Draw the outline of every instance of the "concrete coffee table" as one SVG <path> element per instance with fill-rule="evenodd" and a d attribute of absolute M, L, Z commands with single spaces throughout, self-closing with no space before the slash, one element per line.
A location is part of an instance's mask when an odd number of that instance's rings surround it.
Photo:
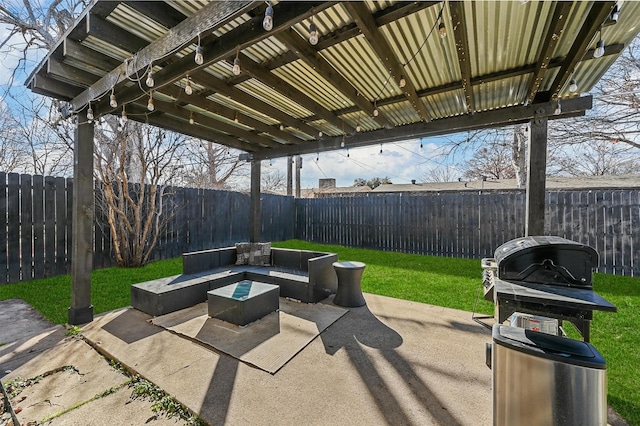
<path fill-rule="evenodd" d="M 255 281 L 245 280 L 232 284 L 216 289 L 208 291 L 208 313 L 210 317 L 220 319 L 238 325 L 243 326 L 257 320 L 270 313 L 279 309 L 279 286 Z"/>

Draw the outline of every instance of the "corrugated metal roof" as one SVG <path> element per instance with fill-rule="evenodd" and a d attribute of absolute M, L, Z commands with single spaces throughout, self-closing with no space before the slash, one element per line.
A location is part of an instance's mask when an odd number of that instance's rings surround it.
<path fill-rule="evenodd" d="M 563 3 L 542 1 L 517 2 L 501 1 L 465 2 L 461 4 L 464 30 L 468 39 L 471 91 L 475 111 L 468 110 L 452 20 L 451 3 L 396 2 L 367 0 L 364 4 L 377 28 L 366 28 L 382 35 L 382 45 L 366 38 L 357 27 L 358 20 L 350 15 L 351 5 L 327 3 L 274 2 L 274 29 L 267 33 L 261 28 L 265 5 L 260 2 L 239 6 L 236 13 L 160 57 L 150 58 L 157 75 L 171 75 L 169 84 L 184 88 L 187 74 L 191 73 L 194 98 L 207 102 L 241 112 L 273 128 L 272 132 L 241 126 L 260 135 L 283 132 L 278 129 L 282 121 L 261 110 L 261 104 L 248 105 L 213 89 L 224 85 L 240 90 L 288 115 L 301 129 L 286 125 L 283 133 L 304 142 L 318 139 L 319 132 L 312 132 L 308 126 L 323 132 L 325 146 L 327 137 L 335 137 L 331 143 L 336 147 L 343 132 L 340 119 L 350 126 L 347 137 L 375 144 L 375 137 L 390 128 L 423 123 L 419 109 L 411 103 L 418 98 L 430 116 L 426 119 L 435 121 L 525 104 L 533 73 L 556 10 Z M 135 2 L 117 3 L 101 2 L 99 6 L 107 21 L 121 28 L 123 33 L 154 45 L 169 30 L 158 22 L 188 22 L 198 26 L 203 10 L 215 10 L 215 5 L 226 6 L 227 2 L 192 1 L 166 1 L 158 10 L 175 9 L 170 20 L 144 14 L 152 8 L 136 8 Z M 553 49 L 550 68 L 543 72 L 539 92 L 549 91 L 561 68 L 579 41 L 575 37 L 585 28 L 597 28 L 599 23 L 586 22 L 590 11 L 598 9 L 604 3 L 575 1 L 571 4 L 562 35 Z M 304 99 L 278 91 L 253 76 L 233 74 L 231 62 L 238 48 L 263 72 L 295 88 L 326 110 L 317 116 L 310 110 L 319 110 Z M 607 44 L 628 44 L 639 31 L 640 2 L 624 2 L 618 23 L 602 27 L 602 36 Z M 144 58 L 144 50 L 129 52 L 101 36 L 83 31 L 84 22 L 82 17 L 68 35 L 75 34 L 89 51 L 121 61 Z M 589 91 L 617 57 L 613 55 L 598 59 L 579 58 L 574 74 L 581 92 Z M 117 70 L 99 69 L 85 56 L 61 53 L 65 64 L 101 77 L 108 78 Z M 192 58 L 199 37 L 208 55 L 211 51 L 224 60 L 206 64 L 204 70 L 197 70 Z M 306 51 L 289 50 L 287 36 L 307 45 L 312 17 L 322 42 Z M 411 87 L 400 88 L 399 77 L 385 59 L 387 44 Z M 41 92 L 69 100 L 70 88 L 64 85 L 57 94 L 48 84 Z M 97 113 L 109 112 L 104 100 L 93 99 Z M 594 50 L 599 35 L 593 30 L 585 45 Z M 188 97 L 180 98 L 179 107 L 193 110 Z M 119 83 L 115 89 L 133 91 L 134 83 Z M 560 97 L 569 97 L 568 82 L 563 80 Z M 142 64 L 138 74 L 129 77 L 142 79 L 148 64 Z M 437 28 L 442 21 L 448 34 L 442 39 Z M 73 84 L 73 74 L 54 77 Z M 33 75 L 47 76 L 47 67 L 41 66 Z M 318 72 L 328 65 L 335 71 L 329 74 Z M 363 131 L 356 137 L 351 134 L 357 125 Z M 371 113 L 375 106 L 381 113 L 376 119 Z M 79 83 L 77 99 L 86 87 Z M 181 67 L 179 75 L 172 74 L 175 66 Z M 155 93 L 162 96 L 162 81 Z M 289 26 L 279 27 L 285 18 Z M 289 32 L 283 39 L 281 31 Z"/>

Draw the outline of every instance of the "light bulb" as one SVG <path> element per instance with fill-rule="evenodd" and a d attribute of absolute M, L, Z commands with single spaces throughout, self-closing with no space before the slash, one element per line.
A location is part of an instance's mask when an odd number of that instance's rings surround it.
<path fill-rule="evenodd" d="M 441 38 L 445 38 L 447 34 L 446 28 L 444 24 L 444 23 L 441 22 L 439 25 L 439 33 Z"/>
<path fill-rule="evenodd" d="M 110 96 L 110 106 L 113 108 L 117 108 L 118 104 L 115 95 L 112 93 Z"/>
<path fill-rule="evenodd" d="M 318 135 L 319 135 L 319 138 L 322 138 L 323 137 L 323 133 L 321 130 Z"/>
<path fill-rule="evenodd" d="M 203 65 L 204 61 L 203 57 L 202 48 L 199 44 L 196 49 L 196 52 L 194 60 L 197 65 Z"/>
<path fill-rule="evenodd" d="M 150 94 L 147 106 L 147 108 L 149 111 L 153 111 L 155 110 L 155 106 L 154 104 L 152 95 Z"/>
<path fill-rule="evenodd" d="M 89 103 L 87 112 L 86 117 L 89 123 L 91 123 L 94 119 L 94 114 L 92 109 L 91 104 L 90 105 Z"/>
<path fill-rule="evenodd" d="M 280 131 L 284 131 L 285 130 L 285 126 L 282 124 L 281 123 L 279 127 Z"/>
<path fill-rule="evenodd" d="M 358 125 L 360 124 L 356 125 L 356 132 L 361 132 L 362 129 L 360 125 Z"/>
<path fill-rule="evenodd" d="M 593 55 L 593 58 L 599 58 L 603 56 L 605 52 L 605 45 L 603 40 L 601 38 L 597 43 L 596 48 Z"/>
<path fill-rule="evenodd" d="M 153 72 L 150 70 L 147 77 L 146 81 L 146 85 L 149 87 L 153 87 L 155 83 L 153 77 Z"/>
<path fill-rule="evenodd" d="M 191 84 L 189 79 L 188 78 L 184 89 L 186 95 L 192 95 L 193 91 Z"/>
<path fill-rule="evenodd" d="M 317 45 L 319 40 L 316 25 L 312 22 L 309 27 L 310 34 L 309 37 L 309 43 L 314 46 Z"/>
<path fill-rule="evenodd" d="M 373 111 L 373 116 L 376 117 L 379 115 L 379 109 L 378 111 L 377 106 Z"/>
<path fill-rule="evenodd" d="M 122 126 L 124 126 L 128 120 L 128 119 L 124 105 L 123 108 L 121 115 L 121 119 L 120 121 Z"/>
<path fill-rule="evenodd" d="M 578 87 L 577 83 L 575 79 L 572 79 L 570 82 L 569 91 L 573 93 L 578 91 Z"/>
<path fill-rule="evenodd" d="M 237 56 L 234 60 L 234 63 L 232 71 L 234 75 L 238 76 L 241 72 L 240 63 L 240 61 L 238 57 Z"/>
<path fill-rule="evenodd" d="M 265 12 L 265 16 L 263 22 L 263 26 L 264 30 L 268 31 L 272 30 L 273 26 L 273 7 L 269 4 Z"/>
<path fill-rule="evenodd" d="M 616 3 L 613 8 L 611 12 L 611 19 L 614 23 L 618 21 L 619 17 L 619 14 L 620 10 L 618 5 Z"/>
<path fill-rule="evenodd" d="M 560 115 L 562 111 L 561 106 L 559 101 L 554 111 L 554 115 Z"/>
<path fill-rule="evenodd" d="M 399 86 L 400 88 L 404 88 L 406 85 L 406 78 L 405 80 L 404 76 L 401 76 L 400 80 L 399 81 Z"/>
<path fill-rule="evenodd" d="M 189 121 L 189 122 L 192 126 L 195 122 L 195 121 L 193 117 L 193 113 L 191 113 Z"/>
<path fill-rule="evenodd" d="M 343 140 L 340 145 L 342 149 L 343 148 L 345 147 L 345 143 Z"/>

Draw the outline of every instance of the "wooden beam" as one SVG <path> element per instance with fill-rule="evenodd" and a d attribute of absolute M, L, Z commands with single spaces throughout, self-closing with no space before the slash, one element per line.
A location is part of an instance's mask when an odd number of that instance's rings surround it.
<path fill-rule="evenodd" d="M 249 236 L 250 242 L 261 242 L 261 160 L 251 160 L 250 186 L 251 204 L 249 222 L 250 220 L 250 234 Z"/>
<path fill-rule="evenodd" d="M 94 142 L 94 124 L 85 121 L 77 124 L 74 141 L 74 154 L 72 214 L 72 240 L 71 282 L 72 288 L 70 306 L 68 310 L 68 323 L 74 325 L 80 325 L 93 321 L 93 306 L 91 302 L 91 275 L 93 267 L 93 240 L 92 242 L 94 219 L 93 152 Z"/>
<path fill-rule="evenodd" d="M 528 148 L 528 156 L 526 194 L 525 221 L 525 236 L 545 235 L 545 206 L 546 184 L 547 130 L 548 117 L 537 117 L 530 121 L 530 134 Z"/>
<path fill-rule="evenodd" d="M 55 98 L 68 100 L 73 98 L 82 92 L 82 88 L 62 82 L 36 73 L 30 80 L 29 87 L 33 92 Z"/>
<path fill-rule="evenodd" d="M 87 33 L 85 37 L 90 35 L 100 39 L 120 49 L 128 52 L 132 54 L 141 50 L 150 44 L 147 41 L 131 33 L 125 29 L 108 21 L 102 19 L 94 14 L 90 14 L 85 17 L 86 29 Z"/>
<path fill-rule="evenodd" d="M 475 111 L 475 104 L 471 79 L 472 74 L 471 67 L 471 62 L 469 44 L 465 18 L 464 13 L 464 3 L 460 1 L 453 1 L 449 3 L 457 54 L 461 73 L 461 80 L 462 86 L 465 96 L 467 111 L 473 114 Z"/>
<path fill-rule="evenodd" d="M 250 143 L 267 147 L 278 147 L 282 145 L 270 139 L 252 132 L 207 116 L 181 107 L 173 103 L 154 99 L 155 110 L 162 112 L 181 118 L 187 122 L 192 116 L 195 121 L 204 126 Z M 146 101 L 142 107 L 146 106 Z"/>
<path fill-rule="evenodd" d="M 527 90 L 525 103 L 529 103 L 533 101 L 542 83 L 543 79 L 552 59 L 552 55 L 564 33 L 564 30 L 568 22 L 568 16 L 569 12 L 573 6 L 573 3 L 568 1 L 555 2 L 555 10 L 548 25 L 548 29 L 543 40 L 537 62 Z"/>
<path fill-rule="evenodd" d="M 598 31 L 600 30 L 602 23 L 606 20 L 616 2 L 611 1 L 609 2 L 593 2 L 592 7 L 571 48 L 564 62 L 550 87 L 549 92 L 552 100 L 557 99 L 560 92 L 573 73 L 577 65 L 584 57 L 589 45 Z"/>
<path fill-rule="evenodd" d="M 318 130 L 302 121 L 295 118 L 289 115 L 285 112 L 265 102 L 260 100 L 241 90 L 230 86 L 221 80 L 204 71 L 200 71 L 191 75 L 194 82 L 216 92 L 224 95 L 250 108 L 260 112 L 290 126 L 298 129 L 313 138 L 317 138 Z"/>
<path fill-rule="evenodd" d="M 71 58 L 87 65 L 90 67 L 95 69 L 95 73 L 102 75 L 111 71 L 119 66 L 120 62 L 110 57 L 86 47 L 81 44 L 70 39 L 65 39 L 62 48 L 62 54 L 64 58 Z"/>
<path fill-rule="evenodd" d="M 558 119 L 578 114 L 592 107 L 592 96 L 584 96 L 562 100 L 562 114 L 555 116 L 554 112 L 557 104 L 555 101 L 516 106 L 497 110 L 484 111 L 471 115 L 463 115 L 426 122 L 415 123 L 390 129 L 382 129 L 374 131 L 357 133 L 346 137 L 323 138 L 319 141 L 312 141 L 296 146 L 284 146 L 280 148 L 269 150 L 262 150 L 254 154 L 254 158 L 276 158 L 291 155 L 305 154 L 350 148 L 360 147 L 427 137 L 438 136 L 460 132 L 525 123 L 535 118 L 541 118 Z M 341 145 L 344 140 L 345 146 Z"/>
<path fill-rule="evenodd" d="M 163 57 L 190 42 L 200 33 L 220 26 L 249 9 L 253 4 L 250 0 L 238 1 L 225 1 L 221 0 L 207 4 L 200 11 L 173 28 L 164 35 L 137 53 L 135 61 L 127 61 L 119 66 L 82 93 L 74 98 L 67 107 L 63 109 L 63 116 L 69 116 L 75 111 L 82 109 L 89 102 L 98 98 L 129 76 L 145 68 L 153 61 Z M 111 111 L 103 106 L 101 112 L 97 107 L 96 112 L 101 113 Z M 194 55 L 189 55 L 192 62 Z M 132 101 L 136 96 L 127 100 Z"/>
<path fill-rule="evenodd" d="M 167 29 L 175 27 L 187 17 L 165 2 L 157 1 L 125 1 L 124 4 L 160 24 Z"/>
<path fill-rule="evenodd" d="M 153 125 L 157 127 L 173 131 L 207 141 L 249 152 L 255 151 L 259 149 L 259 145 L 253 145 L 228 135 L 213 131 L 210 127 L 206 127 L 196 123 L 192 125 L 187 121 L 174 117 L 169 114 L 162 113 L 161 111 L 152 113 L 148 112 L 145 106 L 134 104 L 129 104 L 127 110 L 129 112 L 129 119 L 138 122 Z"/>
<path fill-rule="evenodd" d="M 393 50 L 378 28 L 368 8 L 363 2 L 343 2 L 344 6 L 355 21 L 361 31 L 379 58 L 385 65 L 392 77 L 397 83 L 405 73 L 403 66 Z M 406 86 L 402 89 L 409 101 L 420 117 L 422 121 L 430 121 L 430 115 L 417 93 L 412 81 L 405 76 Z"/>
<path fill-rule="evenodd" d="M 48 75 L 56 79 L 67 83 L 73 86 L 79 87 L 83 89 L 92 85 L 98 78 L 97 76 L 69 65 L 60 62 L 51 56 L 46 63 L 46 71 Z"/>
<path fill-rule="evenodd" d="M 304 141 L 285 131 L 280 131 L 277 126 L 271 126 L 261 121 L 247 115 L 243 113 L 210 100 L 205 97 L 195 93 L 189 96 L 186 95 L 180 87 L 173 85 L 168 85 L 157 91 L 176 100 L 181 104 L 190 104 L 209 112 L 231 120 L 236 120 L 245 125 L 253 128 L 260 132 L 268 134 L 287 143 L 299 143 Z"/>
<path fill-rule="evenodd" d="M 159 88 L 165 85 L 170 84 L 183 77 L 189 72 L 192 76 L 197 71 L 205 68 L 227 57 L 238 48 L 242 48 L 256 43 L 294 25 L 301 20 L 328 6 L 325 2 L 299 2 L 295 3 L 283 2 L 274 6 L 274 14 L 278 16 L 274 29 L 268 32 L 262 28 L 262 16 L 256 16 L 233 30 L 226 33 L 208 44 L 202 46 L 204 61 L 201 66 L 194 63 L 195 52 L 175 61 L 170 67 L 166 67 L 155 74 L 155 87 Z M 123 90 L 118 95 L 119 102 L 124 103 L 130 102 L 146 94 L 136 85 Z M 222 9 L 225 4 L 222 0 L 210 3 L 193 17 L 201 15 L 203 10 L 213 7 L 214 11 Z M 108 112 L 112 110 L 107 101 L 98 106 L 98 112 Z M 187 19 L 174 29 L 193 24 Z M 242 12 L 245 8 L 237 10 L 231 17 Z M 187 32 L 188 26 L 181 31 Z M 229 20 L 226 18 L 221 24 Z M 250 9 L 249 5 L 245 9 Z"/>
<path fill-rule="evenodd" d="M 297 56 L 318 73 L 336 89 L 349 99 L 368 115 L 373 116 L 374 105 L 362 96 L 358 96 L 357 89 L 322 56 L 308 43 L 302 40 L 300 36 L 290 29 L 282 32 L 277 35 L 278 39 L 286 45 L 290 49 L 295 52 Z M 384 127 L 390 128 L 393 127 L 392 123 L 381 114 L 374 118 L 377 123 Z"/>
<path fill-rule="evenodd" d="M 320 118 L 325 120 L 339 129 L 343 129 L 352 134 L 355 130 L 351 125 L 345 122 L 332 112 L 327 109 L 311 98 L 305 93 L 273 74 L 267 69 L 263 68 L 246 55 L 240 54 L 241 69 L 263 83 L 307 109 Z M 318 135 L 315 133 L 314 138 Z"/>

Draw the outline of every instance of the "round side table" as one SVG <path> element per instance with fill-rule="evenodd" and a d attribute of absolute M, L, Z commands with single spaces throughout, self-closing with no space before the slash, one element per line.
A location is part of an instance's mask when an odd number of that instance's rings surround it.
<path fill-rule="evenodd" d="M 338 288 L 333 303 L 340 306 L 347 307 L 357 307 L 364 306 L 366 302 L 363 296 L 361 288 L 361 278 L 366 265 L 361 262 L 351 262 L 334 262 L 333 266 L 336 272 L 338 281 Z"/>

